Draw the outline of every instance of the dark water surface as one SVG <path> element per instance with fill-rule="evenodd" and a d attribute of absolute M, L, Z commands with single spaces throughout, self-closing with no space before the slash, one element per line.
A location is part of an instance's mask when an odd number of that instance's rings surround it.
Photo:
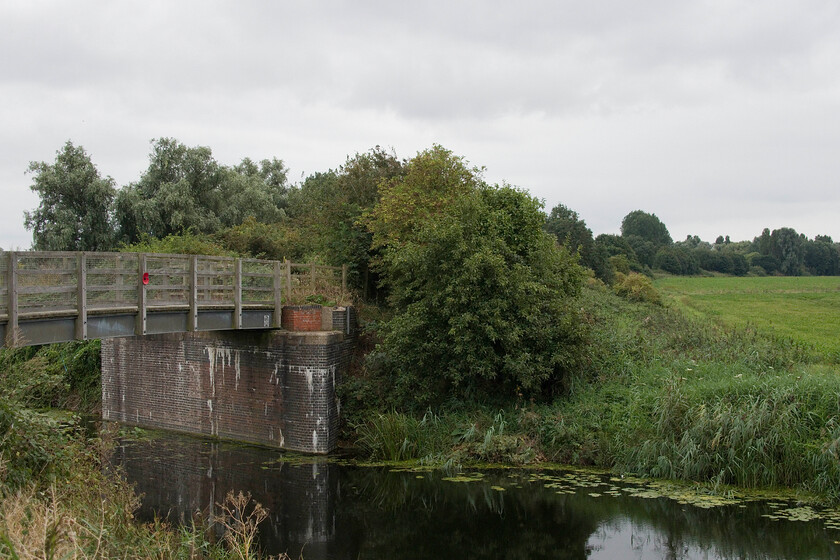
<path fill-rule="evenodd" d="M 303 559 L 440 559 L 459 558 L 500 559 L 710 559 L 714 558 L 763 559 L 811 559 L 840 558 L 840 514 L 783 500 L 759 501 L 719 498 L 684 491 L 670 485 L 571 471 L 495 470 L 454 474 L 349 465 L 344 462 L 284 455 L 272 450 L 156 433 L 151 439 L 122 441 L 113 457 L 143 496 L 140 518 L 167 517 L 174 522 L 189 521 L 196 512 L 218 516 L 227 491 L 247 491 L 270 512 L 260 529 L 260 542 L 264 553 L 286 552 L 296 559 L 302 550 Z"/>

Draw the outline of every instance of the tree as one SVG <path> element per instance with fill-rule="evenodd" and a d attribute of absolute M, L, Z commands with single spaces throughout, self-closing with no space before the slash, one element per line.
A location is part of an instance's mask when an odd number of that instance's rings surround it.
<path fill-rule="evenodd" d="M 404 173 L 403 165 L 395 155 L 377 146 L 367 152 L 348 159 L 341 169 L 310 175 L 298 189 L 292 190 L 290 198 L 289 213 L 296 227 L 300 229 L 307 244 L 307 250 L 322 257 L 328 264 L 337 265 L 348 264 L 348 280 L 351 285 L 360 289 L 366 298 L 377 296 L 378 277 L 371 269 L 370 262 L 378 252 L 371 249 L 372 236 L 360 219 L 365 213 L 371 211 L 379 198 L 379 184 L 397 179 Z"/>
<path fill-rule="evenodd" d="M 240 225 L 248 218 L 252 218 L 258 222 L 266 224 L 278 223 L 286 216 L 284 209 L 287 205 L 289 188 L 286 182 L 287 169 L 282 161 L 275 158 L 271 160 L 262 160 L 259 165 L 246 157 L 240 164 L 232 168 L 222 168 L 223 176 L 219 186 L 219 197 L 222 202 L 216 210 L 217 214 L 222 226 L 229 227 Z"/>
<path fill-rule="evenodd" d="M 434 145 L 408 162 L 404 174 L 380 185 L 380 202 L 362 218 L 372 234 L 372 247 L 395 251 L 413 235 L 414 231 L 431 218 L 446 212 L 449 205 L 460 197 L 473 191 L 483 184 L 482 170 L 468 166 L 464 159 L 439 145 Z"/>
<path fill-rule="evenodd" d="M 371 359 L 389 373 L 396 401 L 423 407 L 454 397 L 490 398 L 514 395 L 518 388 L 536 396 L 559 386 L 564 374 L 574 366 L 580 342 L 582 324 L 571 301 L 582 283 L 582 273 L 571 255 L 542 230 L 544 218 L 539 201 L 512 187 L 489 187 L 482 182 L 477 172 L 452 153 L 437 146 L 410 160 L 405 177 L 384 187 L 381 200 L 366 221 L 382 254 L 381 270 L 391 289 L 389 298 L 396 315 L 386 326 L 383 341 Z"/>
<path fill-rule="evenodd" d="M 682 247 L 663 247 L 656 253 L 655 260 L 655 264 L 656 268 L 678 275 L 689 275 L 699 273 L 699 267 L 697 262 L 689 249 Z"/>
<path fill-rule="evenodd" d="M 832 238 L 825 236 L 816 236 L 814 241 L 805 241 L 804 245 L 803 264 L 812 275 L 823 275 L 828 276 L 840 273 L 840 253 L 838 253 L 837 247 L 829 240 Z M 829 241 L 825 241 L 826 237 Z"/>
<path fill-rule="evenodd" d="M 596 249 L 606 255 L 616 271 L 620 268 L 613 266 L 617 262 L 615 258 L 620 257 L 622 271 L 626 273 L 632 270 L 638 272 L 644 271 L 644 267 L 639 261 L 639 259 L 635 251 L 625 238 L 612 234 L 601 234 L 595 238 L 594 242 Z M 625 263 L 628 269 L 623 271 Z"/>
<path fill-rule="evenodd" d="M 760 267 L 768 274 L 773 274 L 779 270 L 780 262 L 773 256 L 768 254 L 766 255 L 759 253 L 757 257 L 752 258 L 748 263 L 752 266 L 756 266 Z"/>
<path fill-rule="evenodd" d="M 664 223 L 654 214 L 647 213 L 641 210 L 635 210 L 626 215 L 622 221 L 621 230 L 622 237 L 638 236 L 644 240 L 653 244 L 656 251 L 660 246 L 672 245 L 672 239 Z"/>
<path fill-rule="evenodd" d="M 773 242 L 769 228 L 764 228 L 760 237 L 754 238 L 754 250 L 758 252 L 762 255 L 773 255 Z"/>
<path fill-rule="evenodd" d="M 772 231 L 770 236 L 772 244 L 772 255 L 780 262 L 779 269 L 782 274 L 790 276 L 796 276 L 801 275 L 804 256 L 804 236 L 800 236 L 793 228 L 782 228 Z"/>
<path fill-rule="evenodd" d="M 283 208 L 287 202 L 286 169 L 281 160 L 264 160 L 258 165 L 249 159 L 232 168 L 221 165 L 214 159 L 210 148 L 200 146 L 190 148 L 172 138 L 162 138 L 152 142 L 149 166 L 139 181 L 121 189 L 116 200 L 116 214 L 121 239 L 125 242 L 136 242 L 145 235 L 158 238 L 190 231 L 201 233 L 216 233 L 222 228 L 239 225 L 249 216 L 266 223 L 281 221 L 284 216 Z"/>
<path fill-rule="evenodd" d="M 562 204 L 559 204 L 552 209 L 545 222 L 544 229 L 556 238 L 558 243 L 566 246 L 569 251 L 580 255 L 581 263 L 594 271 L 596 276 L 605 282 L 612 282 L 613 270 L 609 263 L 608 256 L 601 246 L 596 246 L 590 229 L 586 227 L 585 222 L 579 218 L 578 214 Z"/>
<path fill-rule="evenodd" d="M 223 174 L 221 168 L 212 156 L 211 148 L 203 147 L 190 148 L 171 138 L 161 138 L 153 142 L 148 167 L 139 182 L 124 187 L 117 196 L 116 209 L 122 239 L 127 242 L 137 242 L 144 235 L 160 238 L 189 231 L 208 233 L 217 231 L 222 225 L 215 211 L 220 205 L 219 189 Z"/>
<path fill-rule="evenodd" d="M 33 183 L 30 188 L 40 196 L 40 206 L 31 212 L 25 212 L 25 227 L 33 232 L 33 248 L 37 250 L 100 251 L 112 249 L 115 243 L 112 224 L 111 205 L 116 193 L 114 182 L 110 177 L 102 178 L 86 152 L 81 146 L 75 146 L 69 141 L 57 152 L 55 163 L 31 162 L 27 171 L 34 174 Z"/>
<path fill-rule="evenodd" d="M 686 240 L 679 242 L 675 242 L 674 245 L 689 249 L 694 249 L 700 247 L 711 249 L 711 245 L 708 243 L 703 241 L 699 236 L 695 235 L 687 235 Z"/>
<path fill-rule="evenodd" d="M 646 267 L 651 268 L 655 267 L 655 256 L 660 246 L 638 235 L 631 235 L 623 236 L 627 243 L 633 250 L 637 258 L 639 263 Z"/>

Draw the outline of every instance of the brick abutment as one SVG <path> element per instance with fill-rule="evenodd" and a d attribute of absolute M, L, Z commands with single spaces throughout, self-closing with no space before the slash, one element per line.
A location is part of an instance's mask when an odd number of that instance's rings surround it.
<path fill-rule="evenodd" d="M 355 340 L 352 307 L 329 311 L 322 321 L 330 330 L 303 332 L 273 331 L 226 331 L 179 333 L 102 340 L 102 402 L 104 419 L 144 427 L 159 428 L 244 441 L 290 450 L 320 454 L 329 453 L 336 445 L 339 405 L 336 394 L 336 387 L 347 367 Z"/>

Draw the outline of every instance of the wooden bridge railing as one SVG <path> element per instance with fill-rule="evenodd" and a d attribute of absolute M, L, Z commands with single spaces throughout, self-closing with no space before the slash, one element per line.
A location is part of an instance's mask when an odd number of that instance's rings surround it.
<path fill-rule="evenodd" d="M 254 259 L 206 256 L 132 253 L 58 252 L 0 252 L 0 326 L 5 325 L 5 346 L 12 347 L 26 343 L 20 337 L 20 322 L 73 317 L 75 324 L 75 339 L 88 339 L 88 317 L 99 315 L 136 314 L 135 334 L 145 334 L 149 312 L 187 312 L 187 330 L 197 330 L 199 312 L 206 310 L 233 310 L 232 328 L 242 328 L 243 310 L 254 309 L 272 310 L 272 327 L 280 327 L 281 306 L 284 302 L 302 301 L 305 295 L 321 293 L 334 294 L 340 289 L 342 295 L 346 293 L 347 268 Z"/>

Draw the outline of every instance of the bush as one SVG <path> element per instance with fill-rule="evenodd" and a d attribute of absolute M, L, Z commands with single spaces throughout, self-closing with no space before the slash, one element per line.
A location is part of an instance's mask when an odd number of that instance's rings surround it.
<path fill-rule="evenodd" d="M 100 340 L 91 340 L 82 342 L 69 342 L 40 346 L 0 350 L 0 371 L 7 372 L 0 383 L 0 393 L 23 406 L 34 408 L 59 407 L 72 409 L 83 412 L 89 412 L 98 408 L 100 401 Z"/>
<path fill-rule="evenodd" d="M 661 304 L 662 301 L 659 293 L 653 285 L 652 281 L 646 276 L 640 274 L 634 273 L 625 274 L 621 273 L 616 273 L 613 287 L 616 294 L 634 302 L 643 302 L 657 304 Z"/>
<path fill-rule="evenodd" d="M 385 357 L 385 375 L 396 375 L 396 405 L 413 404 L 424 408 L 450 398 L 510 398 L 520 388 L 537 397 L 559 388 L 564 374 L 575 367 L 583 325 L 571 303 L 583 280 L 583 271 L 564 248 L 560 248 L 540 229 L 542 217 L 537 202 L 524 193 L 508 188 L 485 188 L 454 203 L 449 214 L 420 229 L 416 243 L 408 243 L 388 256 L 395 315 L 385 328 L 384 341 L 375 354 Z"/>
<path fill-rule="evenodd" d="M 395 313 L 383 330 L 383 341 L 371 357 L 371 364 L 378 364 L 377 375 L 392 382 L 392 406 L 424 408 L 447 400 L 508 399 L 522 390 L 537 398 L 559 390 L 565 375 L 574 370 L 581 352 L 583 326 L 573 301 L 584 281 L 584 272 L 565 248 L 557 247 L 553 238 L 543 231 L 544 216 L 541 203 L 524 192 L 511 187 L 491 187 L 482 182 L 479 170 L 469 169 L 460 159 L 438 146 L 413 158 L 404 179 L 380 186 L 381 200 L 365 219 L 376 246 L 383 251 L 379 269 L 391 293 L 389 298 Z"/>
<path fill-rule="evenodd" d="M 226 248 L 240 255 L 249 255 L 255 258 L 274 260 L 300 261 L 302 255 L 300 248 L 302 244 L 299 232 L 283 224 L 265 224 L 257 221 L 252 217 L 248 217 L 242 224 L 219 232 L 216 236 Z"/>
<path fill-rule="evenodd" d="M 207 235 L 199 235 L 189 232 L 178 234 L 171 234 L 162 239 L 145 236 L 138 242 L 121 247 L 121 251 L 139 253 L 184 254 L 219 256 L 236 256 L 233 252 L 223 247 Z"/>

